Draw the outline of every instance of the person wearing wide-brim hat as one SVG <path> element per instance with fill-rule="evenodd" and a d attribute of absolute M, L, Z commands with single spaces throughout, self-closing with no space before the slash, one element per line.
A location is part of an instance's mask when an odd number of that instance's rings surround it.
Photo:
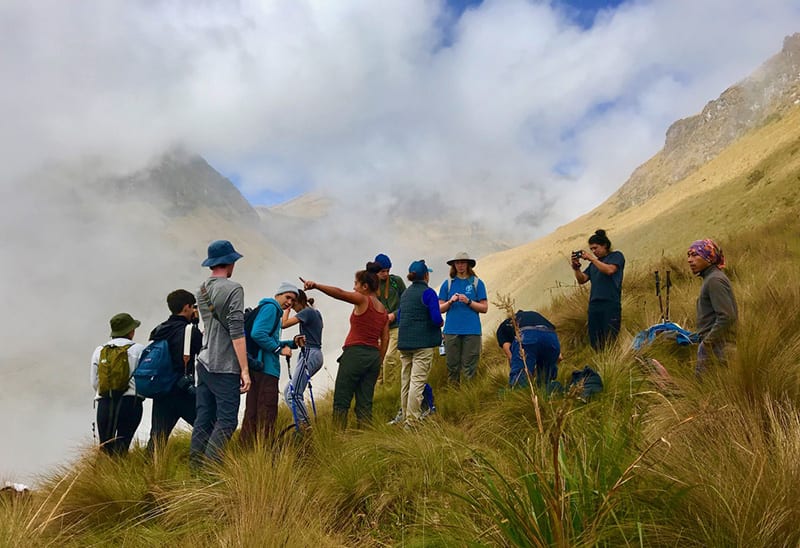
<path fill-rule="evenodd" d="M 135 386 L 131 376 L 137 365 L 144 345 L 132 342 L 136 330 L 142 324 L 127 313 L 118 313 L 109 320 L 111 340 L 95 349 L 91 362 L 91 383 L 96 392 L 96 419 L 101 451 L 113 456 L 127 453 L 128 449 L 142 418 L 142 399 L 136 395 Z"/>
<path fill-rule="evenodd" d="M 463 373 L 464 379 L 472 379 L 476 374 L 481 352 L 482 333 L 479 314 L 488 312 L 487 292 L 484 283 L 476 275 L 473 269 L 477 262 L 465 252 L 461 252 L 446 262 L 450 267 L 449 279 L 443 282 L 439 291 L 440 310 L 447 313 L 443 332 L 444 338 L 449 382 L 455 385 L 459 384 Z"/>
<path fill-rule="evenodd" d="M 248 366 L 244 332 L 244 292 L 242 286 L 230 279 L 236 262 L 242 257 L 228 240 L 217 240 L 208 245 L 208 257 L 201 265 L 211 269 L 210 277 L 203 282 L 197 295 L 198 308 L 205 327 L 205 345 L 196 359 L 196 415 L 190 447 L 190 462 L 195 469 L 203 464 L 204 460 L 221 461 L 223 449 L 238 426 L 238 414 L 240 403 L 240 394 L 249 391 L 251 382 Z"/>

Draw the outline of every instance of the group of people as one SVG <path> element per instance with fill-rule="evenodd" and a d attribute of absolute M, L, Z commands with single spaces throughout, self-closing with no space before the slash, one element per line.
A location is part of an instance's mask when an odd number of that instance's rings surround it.
<path fill-rule="evenodd" d="M 476 260 L 463 251 L 447 262 L 450 273 L 437 292 L 429 286 L 431 270 L 423 259 L 409 264 L 406 280 L 391 273 L 392 262 L 382 253 L 355 274 L 352 291 L 302 278 L 302 289 L 284 281 L 272 298 L 264 298 L 245 319 L 243 286 L 231 279 L 236 262 L 242 257 L 226 239 L 210 243 L 204 266 L 211 270 L 196 295 L 181 288 L 166 296 L 171 316 L 151 331 L 150 341 L 166 341 L 179 380 L 167 393 L 153 398 L 152 427 L 147 449 L 154 451 L 165 442 L 180 418 L 193 426 L 189 460 L 196 468 L 209 460 L 217 462 L 238 425 L 240 394 L 248 393 L 240 437 L 245 446 L 273 436 L 277 415 L 280 360 L 299 350 L 299 356 L 283 394 L 299 426 L 311 427 L 304 399 L 306 384 L 323 366 L 322 343 L 323 319 L 306 292 L 315 290 L 353 305 L 348 333 L 342 347 L 333 395 L 334 423 L 345 428 L 353 398 L 357 423 L 371 422 L 374 388 L 383 368 L 399 366 L 401 386 L 400 412 L 393 422 L 412 427 L 421 419 L 423 392 L 438 346 L 445 352 L 449 383 L 456 385 L 475 376 L 481 353 L 482 333 L 479 315 L 488 311 L 487 289 L 475 272 Z M 132 341 L 140 322 L 125 312 L 110 318 L 111 340 L 95 349 L 91 363 L 91 381 L 96 393 L 96 422 L 102 450 L 113 455 L 127 452 L 142 417 L 143 407 L 132 377 L 145 347 Z M 725 362 L 726 350 L 735 332 L 737 309 L 721 250 L 711 239 L 694 242 L 687 251 L 690 270 L 704 279 L 697 305 L 698 352 L 697 373 L 702 375 L 711 360 Z M 591 283 L 588 316 L 589 343 L 598 351 L 615 340 L 620 330 L 622 284 L 625 260 L 621 252 L 613 251 L 606 232 L 598 229 L 589 239 L 589 251 L 572 252 L 571 265 L 578 284 Z M 497 340 L 509 362 L 511 387 L 526 385 L 528 376 L 543 386 L 556 379 L 561 351 L 555 326 L 539 312 L 521 310 L 498 327 Z M 281 339 L 282 329 L 299 324 L 300 334 L 288 340 Z M 129 374 L 114 379 L 114 363 L 126 363 Z M 197 328 L 202 317 L 204 334 Z M 590 262 L 582 271 L 581 260 Z"/>
<path fill-rule="evenodd" d="M 725 264 L 724 253 L 712 239 L 694 241 L 688 248 L 687 255 L 690 272 L 704 279 L 697 302 L 696 336 L 698 343 L 695 374 L 701 378 L 712 362 L 726 364 L 735 337 L 738 314 L 737 305 L 730 281 L 723 271 Z M 588 314 L 588 336 L 591 347 L 599 351 L 615 341 L 620 331 L 622 311 L 622 286 L 626 257 L 619 251 L 613 250 L 611 242 L 604 230 L 598 230 L 588 238 L 588 250 L 573 251 L 570 260 L 575 279 L 580 284 L 590 283 Z M 509 385 L 513 387 L 527 386 L 529 377 L 541 386 L 547 387 L 556 379 L 561 352 L 560 344 L 554 324 L 538 312 L 520 310 L 514 316 L 501 323 L 496 332 L 497 340 L 510 364 Z M 580 261 L 588 261 L 588 265 L 582 270 Z"/>
<path fill-rule="evenodd" d="M 304 399 L 305 386 L 323 365 L 322 344 L 323 318 L 305 292 L 315 290 L 353 305 L 349 331 L 343 345 L 333 396 L 334 422 L 345 428 L 353 398 L 358 424 L 371 421 L 374 388 L 390 345 L 393 357 L 398 354 L 401 372 L 401 409 L 408 425 L 419 419 L 422 394 L 433 359 L 434 350 L 443 342 L 447 346 L 449 375 L 453 382 L 474 377 L 480 355 L 481 326 L 477 314 L 487 311 L 486 288 L 472 271 L 476 261 L 463 252 L 449 262 L 452 277 L 443 284 L 438 294 L 428 287 L 430 270 L 423 259 L 409 265 L 407 286 L 399 276 L 390 275 L 391 259 L 382 253 L 355 274 L 352 291 L 301 278 L 303 289 L 284 281 L 271 298 L 263 298 L 255 309 L 245 314 L 243 286 L 231 279 L 237 261 L 243 257 L 227 239 L 210 243 L 203 265 L 211 270 L 196 295 L 181 288 L 166 297 L 171 316 L 150 333 L 151 342 L 166 340 L 177 380 L 167 392 L 153 397 L 152 427 L 147 449 L 154 451 L 165 442 L 180 418 L 193 426 L 189 460 L 194 467 L 218 460 L 237 427 L 241 395 L 247 393 L 240 439 L 245 446 L 273 437 L 277 414 L 281 356 L 288 358 L 299 349 L 299 356 L 283 394 L 299 426 L 311 427 Z M 111 340 L 95 349 L 91 363 L 91 381 L 96 393 L 97 427 L 101 450 L 113 455 L 127 452 L 143 414 L 143 398 L 137 394 L 133 374 L 146 347 L 132 340 L 141 323 L 125 312 L 110 319 Z M 287 340 L 281 338 L 282 329 L 299 324 L 300 334 Z M 121 364 L 125 373 L 117 374 L 112 364 Z M 205 329 L 202 334 L 198 326 L 201 317 Z M 441 317 L 447 311 L 447 323 Z"/>

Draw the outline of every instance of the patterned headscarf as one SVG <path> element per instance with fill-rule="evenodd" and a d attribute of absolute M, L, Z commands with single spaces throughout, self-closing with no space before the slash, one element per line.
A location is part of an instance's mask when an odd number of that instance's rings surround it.
<path fill-rule="evenodd" d="M 726 266 L 724 255 L 720 247 L 711 239 L 706 239 L 693 242 L 689 248 L 689 252 L 693 252 L 711 264 L 715 265 L 719 268 L 723 268 Z"/>

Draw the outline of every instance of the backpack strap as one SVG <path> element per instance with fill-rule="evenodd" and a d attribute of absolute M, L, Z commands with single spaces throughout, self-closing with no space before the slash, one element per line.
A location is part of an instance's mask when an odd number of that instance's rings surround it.
<path fill-rule="evenodd" d="M 188 374 L 188 364 L 190 360 L 191 356 L 191 346 L 192 338 L 193 330 L 192 332 L 193 325 L 190 321 L 186 326 L 184 330 L 183 354 L 184 370 L 184 375 Z"/>
<path fill-rule="evenodd" d="M 215 307 L 213 302 L 205 286 L 205 282 L 200 286 L 200 291 L 204 299 L 207 301 L 209 310 L 212 314 L 212 318 L 216 320 L 223 328 L 227 332 L 229 333 L 227 326 L 222 322 L 216 313 Z"/>

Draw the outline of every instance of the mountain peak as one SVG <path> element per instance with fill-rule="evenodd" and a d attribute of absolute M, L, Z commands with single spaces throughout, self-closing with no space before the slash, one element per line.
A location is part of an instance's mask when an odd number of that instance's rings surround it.
<path fill-rule="evenodd" d="M 643 202 L 660 191 L 663 187 L 676 183 L 716 156 L 727 146 L 752 129 L 778 119 L 790 108 L 800 103 L 800 33 L 785 37 L 782 50 L 764 63 L 750 76 L 726 90 L 716 99 L 709 102 L 699 114 L 679 120 L 671 125 L 667 131 L 664 148 L 650 160 L 636 169 L 628 180 L 613 197 L 618 210 L 624 210 Z"/>

